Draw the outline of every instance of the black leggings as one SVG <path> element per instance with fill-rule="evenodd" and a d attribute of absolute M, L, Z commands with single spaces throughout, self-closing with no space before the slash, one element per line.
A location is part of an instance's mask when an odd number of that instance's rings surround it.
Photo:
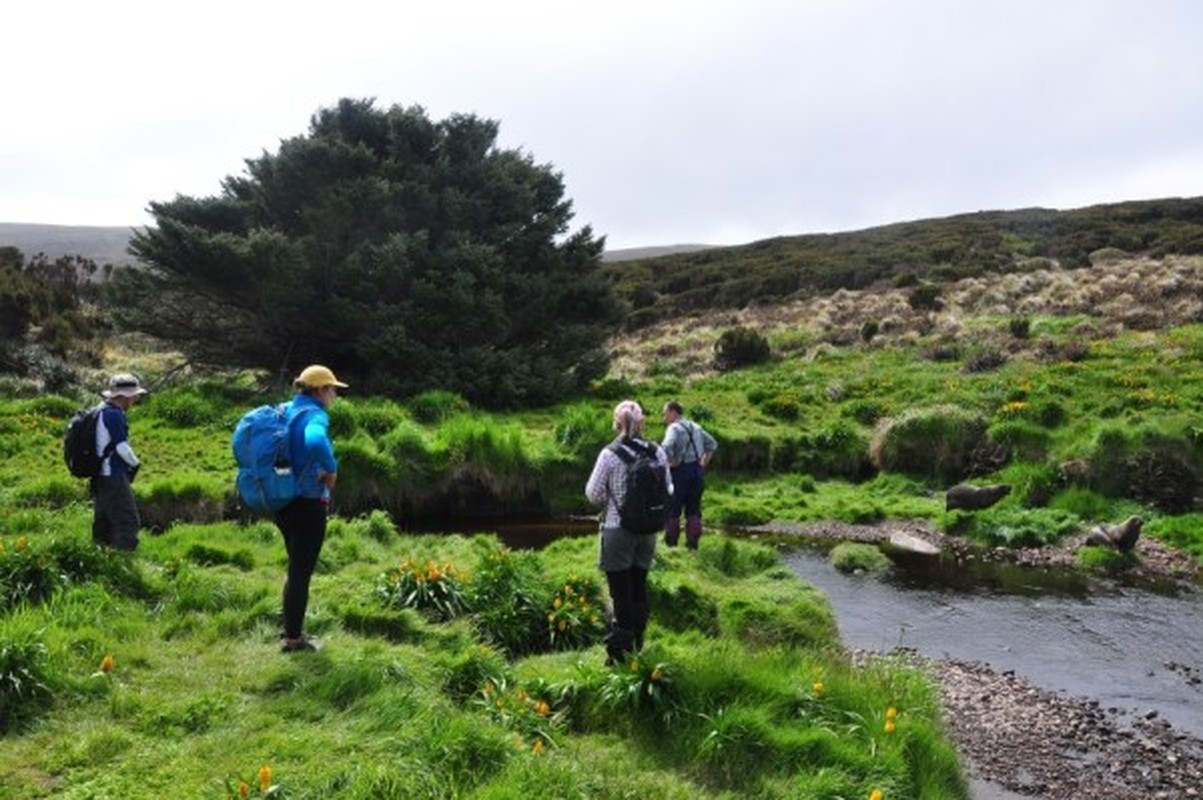
<path fill-rule="evenodd" d="M 318 561 L 326 532 L 327 514 L 327 505 L 318 498 L 298 498 L 276 514 L 275 520 L 283 535 L 288 557 L 287 575 L 283 590 L 283 621 L 285 638 L 301 639 L 308 600 L 310 580 Z"/>
<path fill-rule="evenodd" d="M 647 586 L 647 570 L 632 566 L 626 570 L 606 572 L 609 589 L 614 608 L 614 625 L 606 638 L 607 654 L 611 660 L 621 660 L 629 651 L 642 649 L 644 634 L 650 614 Z"/>

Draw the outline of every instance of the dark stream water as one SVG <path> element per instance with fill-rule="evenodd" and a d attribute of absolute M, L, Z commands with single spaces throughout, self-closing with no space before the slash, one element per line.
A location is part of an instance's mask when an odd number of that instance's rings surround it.
<path fill-rule="evenodd" d="M 1189 683 L 1188 676 L 1203 674 L 1203 593 L 1173 589 L 1170 584 L 1136 587 L 1054 571 L 980 565 L 970 568 L 929 557 L 897 562 L 884 574 L 845 575 L 832 567 L 820 550 L 798 549 L 784 556 L 791 569 L 825 593 L 834 607 L 845 646 L 884 651 L 905 645 L 927 656 L 986 662 L 997 670 L 1012 670 L 1040 687 L 1098 700 L 1103 708 L 1116 708 L 1131 714 L 1154 710 L 1180 730 L 1203 737 L 1203 685 Z"/>

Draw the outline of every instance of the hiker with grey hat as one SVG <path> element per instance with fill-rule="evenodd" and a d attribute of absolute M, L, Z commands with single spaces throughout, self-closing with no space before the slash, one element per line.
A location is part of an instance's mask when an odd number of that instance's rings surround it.
<path fill-rule="evenodd" d="M 92 533 L 95 542 L 119 550 L 132 551 L 137 547 L 140 519 L 131 486 L 141 464 L 129 441 L 126 412 L 147 393 L 135 375 L 126 372 L 111 376 L 107 389 L 101 392 L 104 402 L 101 406 L 96 426 L 96 453 L 103 454 L 98 474 L 91 479 L 90 486 L 94 509 Z"/>

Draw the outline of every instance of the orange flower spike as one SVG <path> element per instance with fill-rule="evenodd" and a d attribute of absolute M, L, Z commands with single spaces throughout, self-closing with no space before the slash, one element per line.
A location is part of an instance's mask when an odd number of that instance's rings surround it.
<path fill-rule="evenodd" d="M 660 681 L 663 676 L 662 670 L 658 667 L 653 670 L 650 677 L 651 681 L 656 682 Z"/>
<path fill-rule="evenodd" d="M 266 793 L 271 785 L 272 772 L 269 766 L 263 765 L 259 768 L 258 775 L 259 789 L 261 793 Z"/>
<path fill-rule="evenodd" d="M 27 538 L 23 535 L 17 539 L 16 544 L 16 551 L 24 551 L 27 546 Z"/>
<path fill-rule="evenodd" d="M 538 714 L 545 717 L 549 715 L 550 711 L 550 706 L 545 700 L 539 700 L 535 709 Z"/>
<path fill-rule="evenodd" d="M 244 782 L 240 781 L 238 788 L 238 793 L 239 797 L 244 799 L 250 797 L 250 788 L 248 784 Z"/>
<path fill-rule="evenodd" d="M 532 747 L 532 750 L 535 755 L 540 755 L 544 752 L 545 748 L 544 743 L 542 739 L 537 739 Z"/>
<path fill-rule="evenodd" d="M 107 674 L 112 672 L 115 668 L 115 660 L 114 656 L 110 654 L 106 654 L 102 659 L 100 666 L 100 671 Z"/>

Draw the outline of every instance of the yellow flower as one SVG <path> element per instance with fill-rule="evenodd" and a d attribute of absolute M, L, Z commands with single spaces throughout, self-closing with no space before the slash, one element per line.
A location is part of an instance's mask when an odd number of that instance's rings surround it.
<path fill-rule="evenodd" d="M 630 668 L 632 672 L 638 672 L 640 667 L 638 660 L 633 660 L 631 663 Z"/>
<path fill-rule="evenodd" d="M 663 676 L 662 672 L 658 666 L 653 671 L 650 677 L 651 681 L 656 682 L 661 680 Z"/>
<path fill-rule="evenodd" d="M 548 613 L 547 618 L 548 622 L 553 622 L 554 620 L 554 613 Z"/>
<path fill-rule="evenodd" d="M 532 750 L 535 755 L 540 755 L 544 752 L 545 748 L 544 743 L 542 739 L 537 739 L 532 747 Z"/>
<path fill-rule="evenodd" d="M 106 654 L 102 659 L 100 666 L 100 671 L 104 673 L 111 673 L 115 668 L 115 658 L 110 654 Z"/>
<path fill-rule="evenodd" d="M 813 692 L 816 697 L 822 697 L 824 690 L 824 686 L 822 682 L 816 681 L 812 687 Z"/>
<path fill-rule="evenodd" d="M 567 596 L 573 596 L 573 589 L 570 584 L 566 584 L 564 588 L 564 594 Z"/>
<path fill-rule="evenodd" d="M 26 537 L 22 535 L 17 539 L 16 544 L 16 549 L 19 551 L 24 551 L 27 546 L 27 542 Z"/>
<path fill-rule="evenodd" d="M 553 604 L 554 608 L 557 609 L 561 608 L 562 604 L 562 598 L 556 597 Z"/>
<path fill-rule="evenodd" d="M 550 712 L 550 706 L 545 700 L 539 700 L 535 707 L 536 712 L 541 716 L 547 716 Z"/>
<path fill-rule="evenodd" d="M 875 788 L 870 792 L 869 800 L 884 800 L 884 795 L 881 789 Z"/>
<path fill-rule="evenodd" d="M 564 620 L 560 620 L 557 624 L 557 628 L 560 632 L 564 632 L 566 629 L 566 623 Z"/>
<path fill-rule="evenodd" d="M 896 727 L 896 723 L 892 720 L 886 720 L 884 727 L 884 732 L 887 734 L 891 734 L 895 732 Z"/>
<path fill-rule="evenodd" d="M 250 788 L 248 784 L 244 782 L 240 781 L 238 788 L 238 793 L 240 798 L 248 798 L 250 794 Z"/>
<path fill-rule="evenodd" d="M 262 765 L 259 770 L 258 773 L 259 788 L 261 793 L 266 793 L 270 787 L 272 774 L 270 767 L 266 765 Z"/>
<path fill-rule="evenodd" d="M 896 719 L 898 711 L 893 707 L 889 707 L 886 711 L 886 720 L 892 720 Z"/>

